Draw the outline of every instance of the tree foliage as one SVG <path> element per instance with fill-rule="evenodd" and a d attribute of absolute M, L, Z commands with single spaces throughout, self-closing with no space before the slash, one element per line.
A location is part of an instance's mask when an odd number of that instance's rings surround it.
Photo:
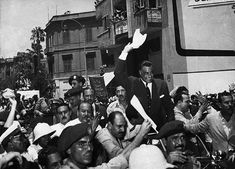
<path fill-rule="evenodd" d="M 31 32 L 32 34 L 30 39 L 32 42 L 31 49 L 27 49 L 26 52 L 18 52 L 16 57 L 14 57 L 14 65 L 13 63 L 14 75 L 10 77 L 9 77 L 3 81 L 1 81 L 1 88 L 4 88 L 9 87 L 13 89 L 22 90 L 26 90 L 31 89 L 40 90 L 41 95 L 46 86 L 47 86 L 49 82 L 48 75 L 46 69 L 41 63 L 41 59 L 43 59 L 43 52 L 41 42 L 44 42 L 45 37 L 45 33 L 43 29 L 39 27 L 35 27 Z"/>

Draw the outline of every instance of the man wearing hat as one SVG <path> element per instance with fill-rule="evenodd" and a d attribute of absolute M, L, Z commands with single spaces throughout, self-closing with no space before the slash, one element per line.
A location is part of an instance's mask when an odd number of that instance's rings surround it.
<path fill-rule="evenodd" d="M 185 168 L 190 169 L 197 169 L 201 168 L 200 164 L 193 155 L 191 151 L 186 149 L 186 143 L 187 145 L 186 138 L 186 131 L 184 128 L 184 123 L 181 121 L 176 120 L 167 123 L 163 125 L 156 137 L 156 139 L 160 139 L 165 138 L 166 140 L 166 146 L 167 150 L 166 155 L 167 161 L 172 164 L 177 166 L 177 168 L 181 169 Z"/>
<path fill-rule="evenodd" d="M 12 152 L 17 152 L 21 154 L 22 158 L 22 160 L 18 161 L 14 160 L 12 161 L 13 163 L 11 167 L 14 168 L 26 168 L 24 169 L 33 168 L 37 169 L 39 168 L 37 164 L 36 163 L 32 163 L 30 158 L 27 153 L 27 148 L 28 148 L 30 144 L 28 139 L 26 137 L 21 131 L 21 127 L 19 123 L 20 122 L 14 121 L 12 125 L 2 134 L 0 138 L 0 142 L 3 147 L 5 151 L 5 153 L 4 154 Z"/>
<path fill-rule="evenodd" d="M 38 157 L 38 155 L 39 151 L 46 147 L 47 147 L 48 144 L 51 138 L 50 137 L 51 135 L 55 133 L 55 129 L 54 131 L 47 123 L 38 123 L 35 127 L 33 131 L 34 138 L 33 142 L 28 149 L 28 152 L 31 157 L 33 161 L 37 161 Z"/>
<path fill-rule="evenodd" d="M 77 117 L 77 111 L 82 99 L 82 88 L 80 87 L 75 88 L 70 89 L 64 94 L 65 100 L 67 100 L 71 109 L 71 119 L 76 119 Z"/>
<path fill-rule="evenodd" d="M 21 131 L 21 127 L 19 123 L 20 122 L 14 121 L 12 125 L 2 134 L 0 138 L 0 142 L 6 152 L 14 151 L 17 152 L 21 153 L 21 154 L 27 151 L 27 147 L 28 148 L 30 144 L 28 140 L 25 136 Z"/>
<path fill-rule="evenodd" d="M 82 88 L 83 87 L 85 83 L 85 80 L 82 76 L 74 75 L 69 78 L 69 83 L 73 89 L 74 88 L 81 87 Z"/>
<path fill-rule="evenodd" d="M 150 122 L 146 121 L 145 121 L 141 127 L 141 129 L 137 136 L 135 138 L 132 144 L 131 144 L 118 156 L 112 159 L 107 163 L 103 163 L 102 165 L 94 167 L 88 167 L 91 162 L 92 162 L 93 150 L 93 143 L 92 138 L 89 133 L 90 133 L 89 130 L 90 126 L 88 123 L 84 123 L 78 124 L 74 126 L 69 127 L 64 130 L 59 138 L 58 147 L 61 152 L 65 152 L 68 154 L 68 158 L 65 162 L 63 167 L 62 165 L 62 169 L 73 169 L 88 168 L 101 169 L 124 169 L 128 167 L 128 163 L 127 161 L 132 150 L 138 146 L 141 142 L 143 138 L 148 132 L 151 126 Z"/>

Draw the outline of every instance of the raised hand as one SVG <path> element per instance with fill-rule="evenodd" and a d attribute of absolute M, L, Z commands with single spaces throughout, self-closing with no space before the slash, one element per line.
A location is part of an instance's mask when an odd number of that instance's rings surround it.
<path fill-rule="evenodd" d="M 130 52 L 133 48 L 131 43 L 129 42 L 124 48 L 122 52 L 126 53 Z"/>
<path fill-rule="evenodd" d="M 196 92 L 196 94 L 198 101 L 202 104 L 207 101 L 206 97 L 203 95 L 202 94 L 200 91 L 198 92 Z"/>
<path fill-rule="evenodd" d="M 143 135 L 141 136 L 145 136 L 150 130 L 152 125 L 151 125 L 150 121 L 146 120 L 144 120 L 144 122 L 142 124 L 139 132 Z"/>

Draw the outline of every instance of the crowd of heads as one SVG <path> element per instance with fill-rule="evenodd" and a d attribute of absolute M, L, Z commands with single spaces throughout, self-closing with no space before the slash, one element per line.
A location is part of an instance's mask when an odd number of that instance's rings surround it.
<path fill-rule="evenodd" d="M 65 93 L 64 98 L 57 99 L 52 97 L 51 90 L 48 88 L 44 97 L 38 98 L 37 95 L 27 99 L 14 91 L 9 89 L 2 91 L 0 95 L 1 108 L 0 119 L 2 123 L 1 135 L 0 139 L 1 145 L 1 152 L 15 158 L 10 159 L 13 163 L 8 162 L 0 167 L 5 168 L 28 166 L 28 168 L 33 167 L 40 167 L 44 169 L 57 169 L 66 164 L 72 163 L 81 168 L 89 166 L 95 166 L 104 162 L 108 162 L 109 159 L 106 150 L 101 158 L 101 153 L 104 149 L 94 136 L 97 132 L 97 127 L 101 125 L 102 128 L 107 128 L 108 132 L 117 140 L 122 141 L 135 127 L 130 129 L 130 123 L 124 112 L 127 105 L 127 98 L 125 85 L 120 84 L 116 84 L 114 101 L 119 101 L 114 105 L 110 104 L 111 108 L 106 109 L 109 105 L 103 105 L 97 99 L 94 90 L 88 86 L 84 87 L 85 79 L 80 76 L 74 75 L 69 78 L 69 83 L 72 88 Z M 184 113 L 191 111 L 192 113 L 198 110 L 202 103 L 201 99 L 205 100 L 216 109 L 226 114 L 233 114 L 235 104 L 234 100 L 235 94 L 235 88 L 231 87 L 229 92 L 225 91 L 217 94 L 205 94 L 207 95 L 198 94 L 190 95 L 188 89 L 184 86 L 179 86 L 170 93 L 173 104 Z M 187 134 L 182 121 L 175 121 L 167 123 L 162 127 L 158 134 L 154 139 L 160 140 L 164 139 L 163 150 L 165 145 L 167 153 L 177 151 L 186 153 L 187 143 Z M 144 153 L 148 157 L 149 163 L 156 166 L 175 167 L 167 162 L 173 162 L 163 155 L 161 150 L 155 145 L 145 147 L 142 146 L 134 150 L 130 158 L 130 169 L 136 169 L 141 166 L 146 166 L 146 160 L 141 160 Z M 152 82 L 153 78 L 152 63 L 147 61 L 142 63 L 139 72 L 142 79 L 146 82 Z M 31 161 L 26 154 L 32 145 L 37 147 L 37 157 Z M 4 123 L 10 119 L 11 114 L 13 114 L 12 122 L 10 127 L 6 127 Z M 152 155 L 158 154 L 159 159 L 164 158 L 164 160 L 157 161 Z M 183 163 L 187 160 L 183 158 L 179 160 Z M 15 107 L 12 100 L 16 100 L 17 103 Z M 142 126 L 140 126 L 137 133 L 141 131 Z M 12 154 L 9 152 L 16 152 L 21 154 Z M 101 111 L 104 106 L 105 113 Z M 21 161 L 23 156 L 24 166 Z M 118 107 L 119 103 L 123 107 Z M 14 109 L 14 113 L 10 112 Z"/>

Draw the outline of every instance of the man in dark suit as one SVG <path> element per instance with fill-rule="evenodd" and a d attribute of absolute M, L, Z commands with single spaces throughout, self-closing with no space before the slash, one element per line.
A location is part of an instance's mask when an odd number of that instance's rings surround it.
<path fill-rule="evenodd" d="M 140 66 L 139 72 L 140 78 L 132 76 L 128 76 L 126 70 L 127 65 L 126 64 L 126 59 L 128 54 L 133 48 L 131 43 L 127 44 L 119 57 L 119 59 L 115 69 L 115 77 L 118 82 L 124 84 L 127 92 L 128 107 L 126 112 L 127 116 L 130 120 L 130 122 L 136 124 L 140 124 L 143 120 L 137 111 L 130 105 L 130 101 L 134 94 L 136 95 L 148 116 L 154 121 L 157 126 L 157 131 L 168 121 L 174 120 L 174 114 L 173 110 L 174 106 L 170 98 L 168 88 L 166 82 L 160 79 L 153 79 L 153 72 L 152 63 L 149 61 L 143 61 Z"/>

